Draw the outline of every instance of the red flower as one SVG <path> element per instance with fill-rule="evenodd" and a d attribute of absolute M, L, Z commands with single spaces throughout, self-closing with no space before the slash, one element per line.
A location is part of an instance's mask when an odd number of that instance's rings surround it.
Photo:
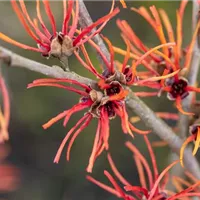
<path fill-rule="evenodd" d="M 176 44 L 173 48 L 168 48 L 167 46 L 163 46 L 162 51 L 155 51 L 148 55 L 150 57 L 146 57 L 143 62 L 144 66 L 146 66 L 146 63 L 151 63 L 151 65 L 156 70 L 158 74 L 151 70 L 151 73 L 157 76 L 160 75 L 165 76 L 178 70 L 180 70 L 179 74 L 175 74 L 174 77 L 166 79 L 166 78 L 152 85 L 147 78 L 141 81 L 137 82 L 137 85 L 150 87 L 157 88 L 162 91 L 166 91 L 167 95 L 170 100 L 175 100 L 177 109 L 184 114 L 192 114 L 185 112 L 182 108 L 181 101 L 192 91 L 196 92 L 200 92 L 200 89 L 188 85 L 187 79 L 181 77 L 184 75 L 186 75 L 190 67 L 192 54 L 192 50 L 194 46 L 195 40 L 197 36 L 200 25 L 200 20 L 198 23 L 195 30 L 190 43 L 186 49 L 186 56 L 185 57 L 182 51 L 182 41 L 183 39 L 182 28 L 184 12 L 187 2 L 187 0 L 183 0 L 177 13 L 177 30 L 176 41 L 174 34 L 170 21 L 165 11 L 162 9 L 157 10 L 155 6 L 150 7 L 150 14 L 146 8 L 142 7 L 138 9 L 134 8 L 130 8 L 134 11 L 143 16 L 153 29 L 158 37 L 161 43 L 164 44 L 168 41 L 171 42 L 176 42 Z M 118 20 L 117 24 L 122 32 L 123 38 L 130 41 L 131 45 L 130 46 L 132 53 L 131 57 L 141 56 L 143 52 L 147 52 L 149 49 L 139 38 L 125 20 Z M 119 53 L 124 54 L 125 53 L 118 48 L 115 48 L 115 51 Z M 166 39 L 163 26 L 161 20 L 163 23 L 167 33 L 168 39 Z M 152 74 L 148 75 L 152 78 Z M 180 63 L 184 60 L 183 64 Z"/>
<path fill-rule="evenodd" d="M 85 60 L 85 62 L 81 57 L 76 51 L 74 52 L 77 58 L 84 67 L 95 75 L 96 77 L 100 79 L 98 82 L 99 87 L 107 93 L 107 89 L 108 90 L 113 87 L 113 83 L 118 83 L 118 85 L 128 86 L 132 85 L 136 85 L 138 84 L 138 78 L 140 73 L 136 71 L 136 69 L 143 61 L 149 55 L 153 52 L 160 48 L 162 48 L 165 46 L 172 46 L 176 44 L 174 43 L 168 43 L 160 45 L 148 50 L 144 55 L 140 56 L 138 56 L 136 61 L 133 61 L 131 67 L 128 63 L 129 60 L 131 55 L 130 52 L 130 43 L 129 41 L 125 39 L 126 44 L 127 46 L 127 50 L 125 54 L 124 59 L 122 64 L 118 61 L 114 61 L 114 49 L 112 44 L 108 38 L 102 36 L 108 45 L 109 48 L 110 58 L 106 58 L 104 54 L 97 44 L 96 45 L 93 41 L 89 40 L 90 45 L 91 44 L 101 57 L 103 61 L 103 65 L 105 66 L 102 73 L 99 73 L 92 63 L 88 54 L 83 44 L 81 47 L 81 49 L 83 53 Z M 161 76 L 148 78 L 142 81 L 146 82 L 155 81 L 166 79 L 172 77 L 180 71 L 178 69 L 177 71 Z M 135 94 L 138 96 L 152 96 L 156 94 L 157 96 L 158 92 L 152 92 L 154 93 L 148 92 L 140 92 Z M 147 69 L 151 71 L 153 69 L 147 65 Z M 139 81 L 140 84 L 142 82 L 140 81 Z"/>
<path fill-rule="evenodd" d="M 129 134 L 133 137 L 132 131 L 135 131 L 141 134 L 146 134 L 150 131 L 143 131 L 139 130 L 129 123 L 128 119 L 128 115 L 126 111 L 125 104 L 124 100 L 128 92 L 119 85 L 112 86 L 114 91 L 116 86 L 119 93 L 112 93 L 112 88 L 107 89 L 107 95 L 100 91 L 97 91 L 86 85 L 73 80 L 67 79 L 39 79 L 28 85 L 28 88 L 39 86 L 49 86 L 61 88 L 78 93 L 81 97 L 79 103 L 75 105 L 70 109 L 64 111 L 55 117 L 50 120 L 50 121 L 43 125 L 43 128 L 46 129 L 59 120 L 64 119 L 63 125 L 66 126 L 72 114 L 87 108 L 88 109 L 86 113 L 67 134 L 60 146 L 55 158 L 54 162 L 58 163 L 63 149 L 66 143 L 69 141 L 67 152 L 67 161 L 70 157 L 70 151 L 74 141 L 81 131 L 87 127 L 93 118 L 98 118 L 98 125 L 94 142 L 93 150 L 92 151 L 87 169 L 88 173 L 92 171 L 93 165 L 97 157 L 101 154 L 103 150 L 108 150 L 109 146 L 109 121 L 117 115 L 121 118 L 121 121 L 123 132 Z M 82 88 L 84 90 L 77 89 L 71 86 L 64 85 L 64 83 L 70 83 L 74 85 Z"/>
<path fill-rule="evenodd" d="M 43 0 L 44 7 L 47 15 L 51 23 L 52 31 L 48 30 L 41 16 L 40 8 L 40 4 L 39 0 L 36 1 L 37 19 L 31 19 L 29 15 L 23 0 L 19 0 L 20 8 L 17 3 L 16 0 L 12 0 L 11 2 L 14 10 L 16 13 L 20 21 L 29 35 L 34 39 L 38 46 L 38 48 L 33 47 L 23 44 L 12 39 L 0 32 L 0 38 L 5 41 L 12 44 L 25 49 L 41 52 L 43 56 L 47 57 L 52 56 L 59 58 L 59 59 L 66 56 L 70 56 L 73 52 L 75 48 L 86 42 L 103 28 L 110 19 L 120 12 L 118 8 L 114 9 L 114 3 L 112 6 L 111 10 L 109 14 L 99 19 L 95 22 L 81 31 L 79 35 L 75 35 L 78 27 L 79 9 L 79 4 L 78 0 L 76 0 L 75 12 L 73 18 L 71 26 L 70 25 L 70 20 L 72 15 L 74 0 L 63 0 L 63 19 L 62 28 L 59 33 L 56 29 L 56 23 L 48 0 Z M 102 25 L 93 33 L 91 33 L 92 29 L 100 25 Z M 66 2 L 69 4 L 66 7 Z"/>
<path fill-rule="evenodd" d="M 141 186 L 132 186 L 122 175 L 118 170 L 115 165 L 112 159 L 110 154 L 108 154 L 108 160 L 114 174 L 119 181 L 124 185 L 124 189 L 120 187 L 116 180 L 114 178 L 109 172 L 105 170 L 104 173 L 111 183 L 113 187 L 108 186 L 98 181 L 90 176 L 87 176 L 87 179 L 102 188 L 116 196 L 122 199 L 127 200 L 139 200 L 143 199 L 150 200 L 173 200 L 177 199 L 181 197 L 192 196 L 200 196 L 200 192 L 195 189 L 200 185 L 200 181 L 195 182 L 195 184 L 189 184 L 186 189 L 180 190 L 176 193 L 171 192 L 166 189 L 166 185 L 169 177 L 167 172 L 176 164 L 179 162 L 177 160 L 164 169 L 159 175 L 157 167 L 156 159 L 149 141 L 147 137 L 148 136 L 144 136 L 145 142 L 147 145 L 151 158 L 153 169 L 153 173 L 147 161 L 137 148 L 130 142 L 126 142 L 126 146 L 133 152 L 134 159 L 138 170 L 140 181 Z M 177 179 L 180 183 L 183 180 L 176 177 L 174 179 L 177 184 Z M 147 178 L 145 177 L 147 173 Z M 164 180 L 161 182 L 162 178 Z M 148 183 L 147 181 L 148 178 Z"/>

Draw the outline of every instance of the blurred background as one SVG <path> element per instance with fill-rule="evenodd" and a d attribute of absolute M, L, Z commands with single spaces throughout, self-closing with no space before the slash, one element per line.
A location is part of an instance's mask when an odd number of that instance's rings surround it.
<path fill-rule="evenodd" d="M 71 92 L 56 88 L 46 87 L 27 89 L 27 84 L 36 79 L 44 77 L 43 75 L 19 68 L 10 68 L 4 65 L 2 70 L 9 90 L 12 106 L 10 128 L 9 126 L 10 139 L 7 143 L 5 148 L 9 150 L 9 156 L 3 160 L 17 168 L 19 179 L 15 188 L 10 192 L 4 190 L 0 191 L 0 199 L 19 200 L 76 200 L 80 199 L 85 200 L 111 200 L 118 199 L 85 179 L 86 171 L 85 171 L 91 151 L 97 125 L 96 119 L 82 132 L 75 142 L 72 149 L 70 163 L 65 160 L 65 150 L 58 165 L 54 164 L 53 159 L 62 140 L 68 131 L 85 112 L 80 112 L 71 118 L 66 128 L 62 127 L 62 122 L 57 123 L 47 130 L 42 130 L 42 125 L 57 114 L 69 108 L 79 101 L 79 97 Z M 130 140 L 139 148 L 149 161 L 149 154 L 141 136 L 135 134 L 135 139 L 133 140 L 122 132 L 121 127 L 120 120 L 117 118 L 111 121 L 110 147 L 110 151 L 117 166 L 121 173 L 134 185 L 138 185 L 138 174 L 130 151 L 124 146 L 124 142 Z M 143 42 L 151 47 L 158 45 L 159 42 L 154 32 L 144 19 L 132 11 L 125 9 L 118 15 L 108 23 L 102 33 L 110 39 L 115 46 L 125 47 L 115 22 L 117 18 L 123 19 L 127 20 Z M 0 1 L 0 31 L 12 38 L 23 43 L 31 46 L 35 46 L 35 42 L 29 37 L 20 23 L 9 2 Z M 158 8 L 164 8 L 168 14 L 174 28 L 176 25 L 176 9 L 178 9 L 180 1 L 129 1 L 127 6 L 138 7 L 142 5 L 146 7 L 154 5 Z M 112 2 L 96 1 L 86 1 L 86 5 L 94 21 L 108 13 Z M 168 101 L 164 95 L 160 98 L 144 98 L 144 100 L 154 111 L 167 112 L 177 112 L 172 102 Z M 60 64 L 56 59 L 51 58 L 47 60 L 41 57 L 38 53 L 24 50 L 0 41 L 1 45 L 23 56 L 49 65 Z M 111 172 L 104 152 L 97 160 L 95 164 L 92 176 L 105 183 L 109 183 L 104 176 L 103 171 L 105 168 Z M 184 36 L 183 45 L 187 45 L 191 37 L 191 1 L 187 6 L 184 18 Z M 168 159 L 169 151 L 167 147 L 155 148 L 156 157 L 159 162 L 159 170 L 163 169 Z M 71 56 L 69 60 L 70 69 L 85 77 L 96 78 L 86 70 Z M 62 21 L 62 1 L 53 2 L 52 0 L 51 5 L 59 31 Z M 28 12 L 32 17 L 36 17 L 35 6 L 35 2 L 26 1 Z M 89 51 L 95 66 L 99 69 L 99 64 L 90 47 Z M 159 140 L 153 133 L 149 136 L 151 140 Z M 142 123 L 137 123 L 137 128 L 146 129 Z M 49 22 L 43 10 L 45 22 L 49 25 Z M 175 126 L 174 121 L 167 121 L 170 125 Z M 116 59 L 122 60 L 122 56 L 116 56 Z M 134 116 L 134 113 L 129 113 L 129 116 Z M 145 87 L 142 91 L 146 91 Z"/>

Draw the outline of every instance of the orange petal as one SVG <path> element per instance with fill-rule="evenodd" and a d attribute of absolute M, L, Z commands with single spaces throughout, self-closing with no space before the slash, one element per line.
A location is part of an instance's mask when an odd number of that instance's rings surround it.
<path fill-rule="evenodd" d="M 176 44 L 174 43 L 165 43 L 167 44 L 162 44 L 157 46 L 153 48 L 148 51 L 135 62 L 135 66 L 139 65 L 140 63 L 141 65 L 142 60 L 146 58 L 148 56 L 153 52 L 160 48 L 167 46 L 173 46 Z"/>
<path fill-rule="evenodd" d="M 186 147 L 188 144 L 189 143 L 193 141 L 195 139 L 196 135 L 192 135 L 188 137 L 184 142 L 181 147 L 180 152 L 180 163 L 183 168 L 184 166 L 183 160 L 184 152 L 184 151 Z"/>
<path fill-rule="evenodd" d="M 39 52 L 43 52 L 43 50 L 37 48 L 31 47 L 27 45 L 23 44 L 12 39 L 0 32 L 0 39 L 4 40 L 4 41 L 14 45 L 21 48 L 34 51 Z"/>
<path fill-rule="evenodd" d="M 125 0 L 120 0 L 120 4 L 121 3 L 123 8 L 127 8 L 127 6 L 125 2 Z"/>
<path fill-rule="evenodd" d="M 195 154 L 196 155 L 197 152 L 200 144 L 200 127 L 198 127 L 198 129 L 196 137 L 195 145 L 192 153 L 194 157 Z"/>
<path fill-rule="evenodd" d="M 112 44 L 109 39 L 103 36 L 102 35 L 103 38 L 106 42 L 109 48 L 110 58 L 110 69 L 109 69 L 111 73 L 114 73 L 114 50 Z"/>
<path fill-rule="evenodd" d="M 139 81 L 134 84 L 136 85 L 143 84 L 143 83 L 151 81 L 156 81 L 165 79 L 170 78 L 177 74 L 179 74 L 177 73 L 181 70 L 178 70 L 174 72 L 169 74 L 157 77 L 153 77 Z"/>
<path fill-rule="evenodd" d="M 159 11 L 165 26 L 168 34 L 169 41 L 171 42 L 175 42 L 173 30 L 171 23 L 167 14 L 164 9 L 159 9 Z"/>
<path fill-rule="evenodd" d="M 152 198 L 155 194 L 155 193 L 158 188 L 158 186 L 161 180 L 168 171 L 175 165 L 180 161 L 178 160 L 176 161 L 175 161 L 169 165 L 169 166 L 164 169 L 155 182 L 153 187 L 150 193 L 149 194 L 149 198 L 147 199 L 152 199 Z"/>
<path fill-rule="evenodd" d="M 50 21 L 52 27 L 53 35 L 56 36 L 56 23 L 52 12 L 50 7 L 49 2 L 48 0 L 43 0 L 43 2 L 45 9 L 47 15 Z"/>
<path fill-rule="evenodd" d="M 110 154 L 108 152 L 107 158 L 111 167 L 113 172 L 115 175 L 123 185 L 131 185 L 122 175 L 117 168 Z"/>
<path fill-rule="evenodd" d="M 86 176 L 86 180 L 87 179 L 93 183 L 97 185 L 101 188 L 112 194 L 114 194 L 116 196 L 120 198 L 121 196 L 119 192 L 115 189 L 111 188 L 111 187 L 104 184 L 98 181 L 90 176 Z"/>
<path fill-rule="evenodd" d="M 181 101 L 181 97 L 179 95 L 176 99 L 176 106 L 179 111 L 180 112 L 185 115 L 194 115 L 194 113 L 184 111 L 182 107 Z"/>

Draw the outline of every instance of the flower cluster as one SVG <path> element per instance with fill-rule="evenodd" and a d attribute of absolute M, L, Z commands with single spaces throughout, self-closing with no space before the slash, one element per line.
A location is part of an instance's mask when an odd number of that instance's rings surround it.
<path fill-rule="evenodd" d="M 184 50 L 184 54 L 182 48 L 183 36 L 182 29 L 184 12 L 188 1 L 186 0 L 182 0 L 180 6 L 180 7 L 177 11 L 177 29 L 176 40 L 172 26 L 168 16 L 166 12 L 162 9 L 157 10 L 155 6 L 150 6 L 150 13 L 145 7 L 140 7 L 139 9 L 133 8 L 130 9 L 134 11 L 143 17 L 150 25 L 153 29 L 161 43 L 161 44 L 165 44 L 168 42 L 176 43 L 173 48 L 164 46 L 163 45 L 162 52 L 158 51 L 153 52 L 149 57 L 143 58 L 143 62 L 148 63 L 155 69 L 149 76 L 152 77 L 152 73 L 157 76 L 165 76 L 168 74 L 179 70 L 179 72 L 170 78 L 164 79 L 156 84 L 152 85 L 147 85 L 145 86 L 156 88 L 161 92 L 166 92 L 168 99 L 176 101 L 176 106 L 178 110 L 182 113 L 188 115 L 193 114 L 185 112 L 182 108 L 181 101 L 187 97 L 190 92 L 200 92 L 200 89 L 189 85 L 188 81 L 186 77 L 190 67 L 191 63 L 192 52 L 198 32 L 200 25 L 200 21 L 198 22 L 193 35 L 191 41 L 188 46 Z M 117 20 L 117 24 L 122 33 L 122 37 L 126 40 L 129 40 L 131 44 L 130 46 L 133 58 L 140 56 L 145 52 L 147 52 L 149 49 L 139 38 L 130 26 L 125 20 Z M 120 49 L 115 47 L 115 51 L 121 54 L 125 53 Z M 148 83 L 143 81 L 138 82 L 137 85 L 141 85 L 143 86 Z M 164 32 L 166 30 L 168 38 L 166 38 Z M 162 21 L 164 25 L 163 28 Z"/>
<path fill-rule="evenodd" d="M 119 9 L 117 8 L 114 9 L 114 2 L 112 6 L 109 14 L 99 19 L 95 22 L 89 26 L 84 29 L 83 28 L 77 36 L 76 32 L 78 28 L 79 10 L 79 4 L 78 0 L 68 0 L 70 1 L 63 0 L 63 19 L 62 28 L 57 32 L 56 26 L 56 22 L 53 14 L 51 10 L 50 5 L 48 0 L 43 0 L 44 8 L 51 25 L 52 29 L 49 31 L 42 18 L 40 8 L 40 2 L 41 1 L 37 0 L 36 3 L 37 18 L 31 19 L 26 8 L 24 1 L 19 1 L 19 6 L 16 0 L 12 0 L 11 2 L 13 9 L 16 13 L 20 21 L 31 38 L 36 42 L 38 48 L 29 46 L 16 41 L 12 39 L 0 32 L 0 39 L 24 49 L 40 52 L 42 56 L 47 57 L 52 56 L 57 58 L 61 60 L 65 57 L 68 57 L 72 55 L 75 49 L 86 42 L 100 31 L 112 17 L 119 13 Z M 101 25 L 97 30 L 92 32 L 93 29 L 100 25 Z M 73 6 L 75 7 L 74 14 L 72 16 L 73 11 Z"/>
<path fill-rule="evenodd" d="M 196 26 L 190 42 L 185 48 L 182 47 L 183 39 L 183 19 L 186 6 L 188 2 L 187 0 L 182 0 L 179 8 L 176 13 L 177 20 L 176 35 L 173 29 L 167 13 L 162 9 L 158 9 L 152 5 L 149 10 L 144 7 L 130 9 L 140 15 L 149 23 L 159 40 L 161 44 L 152 48 L 144 44 L 131 27 L 125 20 L 117 19 L 116 23 L 121 32 L 122 38 L 126 46 L 126 50 L 114 46 L 108 38 L 99 34 L 106 24 L 120 12 L 119 8 L 115 6 L 114 0 L 109 13 L 90 25 L 82 29 L 78 24 L 80 17 L 80 2 L 77 0 L 63 0 L 63 20 L 61 30 L 57 30 L 55 18 L 53 14 L 48 0 L 42 0 L 46 14 L 50 22 L 52 30 L 49 30 L 42 18 L 40 8 L 40 1 L 36 0 L 36 13 L 37 17 L 32 19 L 29 14 L 23 0 L 11 0 L 12 6 L 22 24 L 27 32 L 36 43 L 38 48 L 23 44 L 12 39 L 0 32 L 0 39 L 24 49 L 35 51 L 40 53 L 45 57 L 55 57 L 64 63 L 64 60 L 73 54 L 81 66 L 95 76 L 95 80 L 91 81 L 83 81 L 69 77 L 67 78 L 46 78 L 35 80 L 27 86 L 29 88 L 45 86 L 63 89 L 80 95 L 78 103 L 71 108 L 63 111 L 43 125 L 44 130 L 50 127 L 55 123 L 63 119 L 63 127 L 67 126 L 68 122 L 73 114 L 83 111 L 86 112 L 67 133 L 60 146 L 54 159 L 55 164 L 59 162 L 61 155 L 66 144 L 68 143 L 66 157 L 69 162 L 71 149 L 76 139 L 81 132 L 88 127 L 91 121 L 95 119 L 98 121 L 92 150 L 87 168 L 87 172 L 92 172 L 96 159 L 105 151 L 107 151 L 107 159 L 114 174 L 124 187 L 122 189 L 113 176 L 106 169 L 104 173 L 114 187 L 108 186 L 98 181 L 90 176 L 87 176 L 87 179 L 116 196 L 125 200 L 173 200 L 185 197 L 196 196 L 200 196 L 199 186 L 200 182 L 193 177 L 190 173 L 185 172 L 188 177 L 195 182 L 190 183 L 179 177 L 175 176 L 171 177 L 173 183 L 177 190 L 176 193 L 167 189 L 167 185 L 169 181 L 169 176 L 168 171 L 179 162 L 175 161 L 168 165 L 159 175 L 156 159 L 150 142 L 147 136 L 152 130 L 138 130 L 133 124 L 141 119 L 137 116 L 129 119 L 126 104 L 126 100 L 134 87 L 147 87 L 155 90 L 148 92 L 144 91 L 134 92 L 135 95 L 140 97 L 161 96 L 164 92 L 169 100 L 175 101 L 176 107 L 179 112 L 190 117 L 190 127 L 188 131 L 190 135 L 183 144 L 180 153 L 180 163 L 183 167 L 183 160 L 184 150 L 190 141 L 195 141 L 193 155 L 195 155 L 200 145 L 200 106 L 199 102 L 195 100 L 191 106 L 190 112 L 183 109 L 182 101 L 192 93 L 200 92 L 200 88 L 194 86 L 189 82 L 188 75 L 191 65 L 193 51 L 195 43 L 199 36 L 200 21 L 198 17 Z M 110 125 L 110 120 L 115 119 L 116 115 L 120 118 L 122 131 L 134 138 L 134 132 L 143 136 L 149 152 L 152 164 L 153 172 L 145 157 L 131 142 L 126 142 L 126 146 L 131 150 L 137 167 L 140 181 L 140 186 L 136 186 L 129 183 L 119 172 L 109 152 Z M 5 108 L 3 114 L 0 111 L 0 123 L 1 127 L 0 140 L 7 140 L 8 136 L 7 132 L 9 117 L 9 105 L 8 96 L 3 79 L 0 77 L 0 87 L 2 91 Z M 96 51 L 102 63 L 95 67 L 85 45 L 86 43 Z M 161 118 L 166 119 L 179 120 L 179 116 L 175 113 L 157 112 L 156 114 Z M 104 41 L 108 48 L 107 54 L 97 43 L 97 40 L 93 40 L 96 35 L 100 40 Z M 123 55 L 122 61 L 115 58 L 117 53 Z M 121 0 L 122 8 L 129 9 L 125 2 Z"/>
<path fill-rule="evenodd" d="M 152 173 L 151 167 L 145 158 L 139 150 L 130 142 L 126 142 L 126 146 L 130 149 L 133 154 L 134 160 L 136 164 L 139 176 L 140 184 L 139 186 L 133 185 L 127 181 L 119 171 L 116 166 L 110 154 L 108 154 L 107 158 L 111 168 L 115 176 L 124 187 L 122 189 L 115 179 L 107 170 L 104 170 L 104 174 L 109 180 L 113 187 L 106 185 L 102 183 L 90 176 L 87 176 L 87 179 L 105 190 L 118 197 L 125 200 L 137 200 L 135 199 L 142 200 L 173 200 L 185 197 L 192 196 L 200 196 L 200 191 L 199 189 L 200 181 L 196 180 L 189 172 L 184 172 L 192 179 L 192 183 L 186 181 L 181 178 L 176 176 L 172 177 L 173 183 L 177 190 L 176 193 L 167 189 L 167 185 L 169 181 L 169 176 L 168 171 L 179 162 L 175 161 L 168 166 L 159 174 L 155 157 L 153 150 L 147 136 L 143 136 L 148 149 L 151 159 L 153 169 Z M 185 185 L 188 188 L 183 189 Z M 147 174 L 147 177 L 144 175 Z"/>

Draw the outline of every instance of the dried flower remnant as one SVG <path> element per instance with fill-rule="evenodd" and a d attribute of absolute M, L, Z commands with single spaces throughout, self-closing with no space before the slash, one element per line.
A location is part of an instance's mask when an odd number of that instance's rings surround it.
<path fill-rule="evenodd" d="M 121 188 L 120 186 L 112 175 L 106 170 L 104 172 L 105 175 L 111 183 L 113 187 L 104 184 L 90 176 L 87 176 L 87 179 L 105 190 L 121 199 L 128 200 L 173 200 L 189 196 L 200 196 L 200 192 L 196 189 L 200 185 L 200 181 L 197 181 L 193 184 L 186 184 L 181 181 L 183 180 L 178 177 L 174 177 L 175 183 L 177 187 L 177 182 L 179 186 L 183 183 L 186 187 L 181 189 L 177 188 L 177 193 L 167 190 L 166 186 L 169 180 L 169 176 L 168 172 L 172 167 L 178 163 L 178 161 L 174 162 L 167 167 L 159 174 L 158 172 L 156 160 L 154 153 L 147 136 L 144 136 L 144 138 L 148 148 L 150 154 L 153 167 L 153 173 L 147 161 L 140 151 L 130 142 L 126 142 L 126 146 L 133 152 L 134 159 L 138 170 L 140 182 L 141 186 L 134 186 L 127 181 L 119 171 L 116 166 L 110 154 L 108 154 L 108 160 L 112 170 L 115 176 L 124 187 L 125 188 Z M 145 175 L 146 175 L 147 173 L 147 179 Z"/>
<path fill-rule="evenodd" d="M 185 8 L 187 4 L 186 0 L 181 1 L 180 7 L 177 11 L 177 28 L 176 41 L 175 39 L 174 32 L 172 28 L 171 23 L 165 11 L 162 9 L 157 10 L 155 6 L 150 7 L 150 14 L 146 8 L 142 7 L 138 9 L 132 7 L 131 9 L 141 15 L 148 22 L 155 32 L 159 39 L 162 44 L 164 44 L 168 41 L 177 43 L 172 49 L 163 45 L 162 52 L 158 51 L 152 52 L 149 56 L 144 59 L 146 62 L 142 61 L 145 67 L 145 63 L 150 63 L 158 73 L 156 76 L 160 75 L 165 76 L 170 73 L 180 70 L 180 72 L 173 77 L 159 81 L 153 85 L 153 88 L 157 88 L 161 91 L 167 92 L 167 95 L 170 100 L 175 100 L 177 109 L 184 114 L 190 115 L 193 113 L 188 113 L 183 110 L 181 103 L 182 99 L 186 98 L 190 92 L 199 92 L 200 89 L 192 86 L 189 86 L 186 78 L 183 78 L 183 75 L 186 76 L 189 70 L 191 62 L 192 52 L 199 29 L 200 25 L 200 21 L 198 22 L 190 43 L 185 50 L 186 54 L 183 53 L 182 48 L 182 44 L 183 36 L 182 29 L 183 19 Z M 130 41 L 131 45 L 130 47 L 132 52 L 131 57 L 136 57 L 141 56 L 142 52 L 147 52 L 149 49 L 139 38 L 125 20 L 118 20 L 117 23 L 118 26 L 122 32 L 122 37 L 125 39 Z M 151 84 L 147 85 L 148 78 L 145 80 L 140 81 L 136 84 L 151 87 Z M 124 54 L 124 52 L 118 48 L 115 48 L 115 51 L 121 54 Z M 163 23 L 167 33 L 168 39 L 165 37 L 164 30 L 161 20 Z M 150 78 L 152 77 L 152 74 L 149 74 Z M 182 61 L 184 61 L 182 65 Z"/>
<path fill-rule="evenodd" d="M 24 49 L 40 52 L 43 56 L 47 57 L 52 56 L 59 58 L 61 60 L 65 57 L 69 57 L 74 51 L 78 47 L 82 44 L 86 42 L 101 30 L 112 17 L 119 13 L 119 9 L 117 8 L 114 9 L 114 2 L 110 12 L 110 13 L 99 19 L 95 22 L 89 26 L 85 28 L 77 35 L 76 31 L 78 27 L 79 9 L 79 4 L 78 0 L 68 0 L 70 1 L 63 0 L 63 19 L 62 28 L 59 33 L 56 29 L 56 22 L 53 14 L 51 10 L 50 5 L 48 0 L 43 0 L 44 7 L 48 18 L 49 18 L 52 29 L 52 31 L 48 30 L 42 18 L 40 10 L 40 1 L 38 0 L 36 1 L 36 5 L 37 17 L 32 20 L 27 11 L 26 6 L 23 0 L 19 0 L 20 8 L 18 5 L 16 0 L 12 0 L 11 3 L 20 21 L 31 38 L 33 38 L 37 44 L 38 48 L 33 47 L 23 44 L 12 39 L 0 32 L 0 39 Z M 93 33 L 90 32 L 99 25 L 102 25 Z M 72 15 L 74 2 L 76 3 L 75 8 L 74 15 Z M 72 20 L 71 25 L 69 24 Z"/>
<path fill-rule="evenodd" d="M 122 86 L 117 85 L 118 90 L 119 88 L 119 93 L 112 93 L 110 87 L 108 91 L 107 90 L 108 94 L 104 94 L 103 92 L 93 89 L 89 86 L 70 79 L 39 79 L 30 84 L 29 83 L 28 88 L 40 86 L 50 86 L 65 89 L 69 91 L 75 92 L 81 96 L 79 103 L 75 105 L 70 109 L 62 112 L 45 124 L 43 126 L 44 130 L 48 128 L 59 120 L 64 119 L 63 125 L 66 126 L 71 116 L 77 112 L 88 109 L 85 114 L 67 134 L 62 142 L 54 160 L 54 162 L 58 163 L 65 144 L 69 141 L 67 151 L 67 161 L 70 157 L 70 151 L 73 144 L 76 138 L 80 133 L 84 129 L 87 127 L 93 118 L 98 118 L 98 124 L 96 134 L 92 151 L 87 169 L 88 172 L 92 172 L 93 165 L 96 159 L 104 150 L 108 150 L 109 146 L 109 137 L 110 133 L 109 128 L 109 121 L 117 116 L 121 118 L 122 129 L 124 133 L 129 134 L 133 137 L 132 131 L 138 132 L 142 134 L 146 134 L 150 131 L 143 131 L 139 130 L 129 123 L 124 100 L 128 92 L 121 87 Z M 74 85 L 72 86 L 64 85 L 66 83 L 70 83 Z M 75 88 L 75 86 L 81 87 L 82 90 Z M 113 86 L 114 88 L 117 86 Z"/>

